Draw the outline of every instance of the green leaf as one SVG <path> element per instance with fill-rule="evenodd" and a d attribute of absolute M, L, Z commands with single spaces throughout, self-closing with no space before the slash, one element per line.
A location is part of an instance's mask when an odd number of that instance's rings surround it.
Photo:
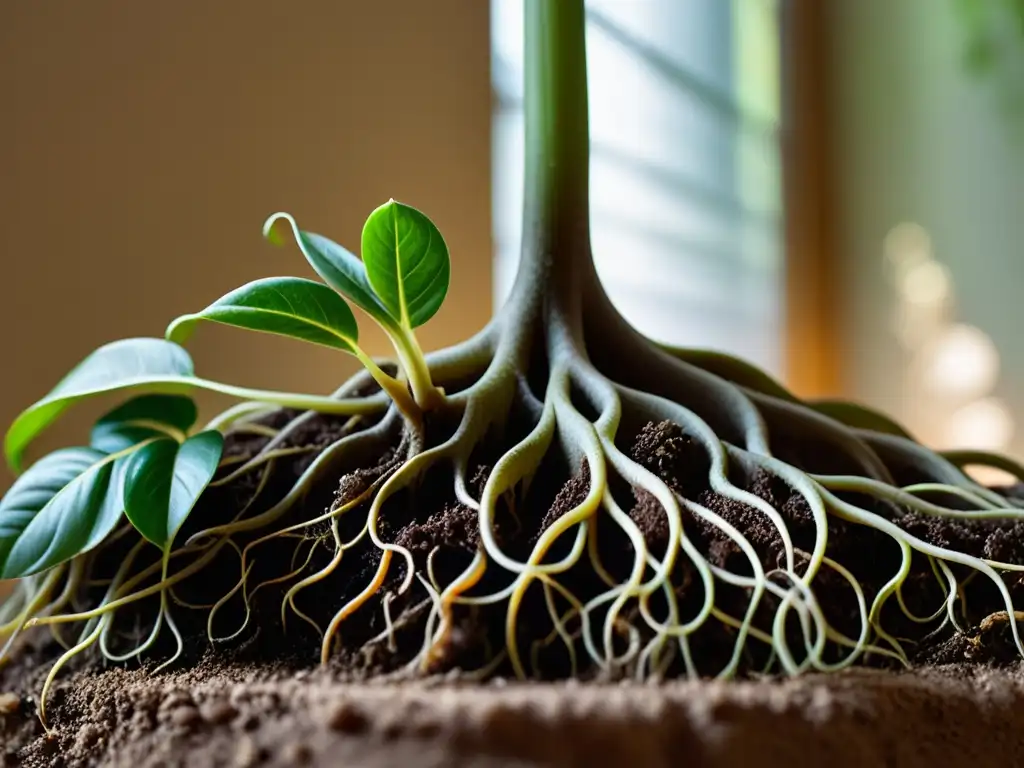
<path fill-rule="evenodd" d="M 18 578 L 43 571 L 88 551 L 103 541 L 116 526 L 124 509 L 122 495 L 126 458 L 115 459 L 93 449 L 73 448 L 58 451 L 39 461 L 14 484 L 0 505 L 0 579 Z"/>
<path fill-rule="evenodd" d="M 136 529 L 147 539 L 165 551 L 170 547 L 176 534 L 216 472 L 223 451 L 223 437 L 218 431 L 207 431 L 198 434 L 180 444 L 170 439 L 158 440 L 143 447 L 129 458 L 125 483 L 125 512 Z"/>
<path fill-rule="evenodd" d="M 300 230 L 294 218 L 288 213 L 277 213 L 268 218 L 264 226 L 264 236 L 274 244 L 281 245 L 283 240 L 278 233 L 277 226 L 282 222 L 287 223 L 300 249 L 309 263 L 327 284 L 346 297 L 379 322 L 391 326 L 393 322 L 387 310 L 374 292 L 368 279 L 366 269 L 362 261 L 348 250 L 327 238 L 317 234 Z"/>
<path fill-rule="evenodd" d="M 74 447 L 56 451 L 39 460 L 26 473 L 19 477 L 0 501 L 0 570 L 16 539 L 45 505 L 66 485 L 104 457 L 102 452 L 89 448 Z"/>
<path fill-rule="evenodd" d="M 324 284 L 301 278 L 280 277 L 257 280 L 231 292 L 201 312 L 179 318 L 168 328 L 167 338 L 182 344 L 196 324 L 204 320 L 303 340 L 353 352 L 358 338 L 358 330 L 354 316 L 347 303 L 333 290 Z"/>
<path fill-rule="evenodd" d="M 193 364 L 187 352 L 179 346 L 162 339 L 139 338 L 117 341 L 97 349 L 67 375 L 47 396 L 30 407 L 18 417 L 7 432 L 5 440 L 5 453 L 8 463 L 17 473 L 20 469 L 24 452 L 29 444 L 75 402 L 87 397 L 123 389 L 142 389 L 167 393 L 180 392 L 189 386 L 194 375 Z"/>
<path fill-rule="evenodd" d="M 178 395 L 143 395 L 132 399 L 103 416 L 94 426 L 91 432 L 90 444 L 93 448 L 109 453 L 115 453 L 129 448 L 148 439 L 167 435 L 168 429 L 185 435 L 195 423 L 198 415 L 195 403 L 190 397 Z"/>
<path fill-rule="evenodd" d="M 447 247 L 439 231 L 426 215 L 414 208 L 391 200 L 371 213 L 364 226 L 362 236 L 362 256 L 370 284 L 391 315 L 405 328 L 415 328 L 428 321 L 439 309 L 446 295 L 450 278 L 450 261 Z"/>

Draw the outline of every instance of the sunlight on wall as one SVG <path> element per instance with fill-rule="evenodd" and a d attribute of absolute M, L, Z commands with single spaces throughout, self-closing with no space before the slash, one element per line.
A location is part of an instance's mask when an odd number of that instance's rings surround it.
<path fill-rule="evenodd" d="M 908 222 L 895 226 L 885 238 L 884 257 L 887 273 L 895 290 L 896 301 L 893 330 L 910 359 L 908 385 L 913 394 L 906 424 L 922 441 L 939 449 L 971 449 L 998 451 L 1007 449 L 1014 437 L 1015 425 L 1011 409 L 992 393 L 998 383 L 1001 357 L 992 339 L 982 329 L 956 321 L 955 288 L 948 268 L 935 258 L 928 232 L 919 225 Z M 1008 482 L 1009 478 L 1002 473 L 987 470 L 978 478 L 987 482 Z"/>
<path fill-rule="evenodd" d="M 1000 446 L 1018 461 L 1024 454 L 1024 361 L 1020 294 L 1024 273 L 1021 245 L 1024 241 L 1024 134 L 993 99 L 995 82 L 979 80 L 964 67 L 965 30 L 957 13 L 960 0 L 852 0 L 826 3 L 830 50 L 829 90 L 834 112 L 830 175 L 835 185 L 836 269 L 841 288 L 842 350 L 847 395 L 897 417 L 921 437 L 943 447 L 962 440 Z M 993 396 L 997 407 L 982 406 L 982 417 L 988 425 L 978 433 L 963 426 L 963 414 L 946 428 L 954 412 Z M 945 328 L 945 342 L 936 342 L 942 375 L 922 371 L 923 345 Z M 976 5 L 1009 7 L 1009 1 L 979 0 Z M 1024 85 L 1019 71 L 1006 69 L 1003 74 Z M 948 331 L 961 323 L 973 327 L 975 331 Z M 883 242 L 892 252 L 881 261 Z"/>
<path fill-rule="evenodd" d="M 592 144 L 591 177 L 591 225 L 596 265 L 613 302 L 635 326 L 654 339 L 671 344 L 725 349 L 779 374 L 781 367 L 782 299 L 781 169 L 778 133 L 780 115 L 778 5 L 772 0 L 632 0 L 588 0 L 587 36 Z M 495 93 L 493 176 L 493 216 L 496 248 L 495 297 L 500 305 L 511 285 L 519 255 L 523 183 L 522 71 L 523 67 L 522 0 L 492 0 L 493 85 Z"/>

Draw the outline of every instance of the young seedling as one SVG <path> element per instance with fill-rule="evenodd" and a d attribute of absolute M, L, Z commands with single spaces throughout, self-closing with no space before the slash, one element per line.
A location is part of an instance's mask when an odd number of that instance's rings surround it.
<path fill-rule="evenodd" d="M 434 224 L 418 210 L 392 200 L 376 209 L 365 222 L 362 238 L 363 261 L 323 236 L 300 231 L 293 217 L 283 212 L 271 216 L 263 227 L 266 237 L 279 245 L 282 241 L 273 226 L 287 223 L 307 260 L 328 285 L 293 277 L 261 279 L 233 291 L 203 311 L 177 319 L 167 331 L 167 338 L 183 344 L 198 321 L 205 320 L 299 339 L 347 351 L 357 358 L 407 419 L 418 425 L 422 411 L 437 408 L 444 398 L 434 385 L 413 330 L 433 317 L 445 299 L 450 277 L 450 260 L 445 242 Z M 342 295 L 364 310 L 389 336 L 414 393 L 413 402 L 405 384 L 384 372 L 358 345 L 358 329 L 352 312 Z"/>
<path fill-rule="evenodd" d="M 391 339 L 398 357 L 409 379 L 418 404 L 425 410 L 437 406 L 440 394 L 432 385 L 430 372 L 413 330 L 431 319 L 444 301 L 450 280 L 450 259 L 444 239 L 434 224 L 421 212 L 409 206 L 391 200 L 372 212 L 364 225 L 361 241 L 362 261 L 340 246 L 324 237 L 300 230 L 293 217 L 285 213 L 274 214 L 264 225 L 264 234 L 273 242 L 280 244 L 282 240 L 275 230 L 275 224 L 286 222 L 308 262 L 329 285 L 352 301 L 378 323 Z"/>
<path fill-rule="evenodd" d="M 183 344 L 190 335 L 194 325 L 203 320 L 300 339 L 349 352 L 362 362 L 373 378 L 410 420 L 419 421 L 419 409 L 410 397 L 406 386 L 382 370 L 357 344 L 358 331 L 352 311 L 339 295 L 323 284 L 296 277 L 258 279 L 228 294 L 201 312 L 179 318 L 167 330 L 167 339 Z"/>
<path fill-rule="evenodd" d="M 138 404 L 97 424 L 92 447 L 60 451 L 33 464 L 0 504 L 0 574 L 20 577 L 17 595 L 0 613 L 7 636 L 28 624 L 86 623 L 80 640 L 56 665 L 98 640 L 102 654 L 114 612 L 133 601 L 159 596 L 162 618 L 174 632 L 165 597 L 178 582 L 211 566 L 224 548 L 240 553 L 236 584 L 208 610 L 210 640 L 219 608 L 238 598 L 249 624 L 251 598 L 264 584 L 292 582 L 280 603 L 321 634 L 321 660 L 330 659 L 346 621 L 373 611 L 385 630 L 367 643 L 394 655 L 399 632 L 415 632 L 417 650 L 405 667 L 411 674 L 437 669 L 451 648 L 458 611 L 498 611 L 503 641 L 487 645 L 480 677 L 504 665 L 517 676 L 543 675 L 541 656 L 555 643 L 563 645 L 568 673 L 658 679 L 668 674 L 734 676 L 756 649 L 765 651 L 765 670 L 787 674 L 842 669 L 869 655 L 909 663 L 906 644 L 891 626 L 893 618 L 942 630 L 966 624 L 969 580 L 987 581 L 1004 617 L 1017 616 L 1005 575 L 1024 572 L 1013 556 L 982 557 L 923 531 L 913 520 L 1008 527 L 1024 519 L 1021 501 L 978 485 L 962 469 L 968 464 L 998 467 L 1024 481 L 1024 469 L 1008 458 L 977 452 L 938 454 L 919 445 L 893 420 L 855 404 L 803 402 L 754 366 L 719 353 L 658 347 L 628 326 L 604 293 L 591 256 L 588 232 L 588 139 L 583 0 L 526 0 L 526 177 L 523 255 L 511 297 L 488 326 L 463 344 L 423 357 L 412 331 L 436 313 L 447 288 L 450 267 L 442 239 L 423 214 L 391 201 L 369 216 L 359 258 L 322 236 L 302 231 L 286 213 L 270 217 L 265 231 L 287 224 L 306 258 L 327 285 L 288 277 L 255 282 L 172 324 L 168 336 L 182 341 L 200 319 L 297 338 L 350 352 L 366 366 L 331 398 L 255 391 L 199 379 L 185 350 L 169 340 L 135 339 L 99 349 L 13 424 L 5 442 L 9 463 L 19 468 L 27 445 L 73 403 L 107 391 L 174 399 L 194 388 L 212 389 L 246 399 L 195 437 L 185 438 L 193 420 Z M 428 472 L 474 520 L 467 555 L 441 571 L 436 547 L 424 560 L 386 530 L 400 491 L 415 510 Z M 319 449 L 282 495 L 250 515 L 279 459 L 306 448 L 288 443 L 312 418 L 310 411 L 351 417 L 334 443 Z M 259 486 L 232 518 L 175 544 L 175 534 L 203 488 L 257 471 Z M 689 465 L 708 495 L 692 492 L 658 464 L 630 456 L 626 443 L 649 425 L 667 423 L 694 452 Z M 889 547 L 899 563 L 884 583 L 865 586 L 831 546 L 833 531 L 857 529 Z M 100 602 L 88 612 L 64 612 L 89 564 L 121 531 L 141 533 Z M 384 327 L 395 347 L 399 373 L 393 376 L 359 349 L 354 318 L 343 296 Z M 268 442 L 211 483 L 220 445 L 218 432 L 259 434 Z M 539 478 L 563 465 L 579 471 L 563 488 L 561 513 L 547 518 L 530 493 Z M 297 542 L 291 562 L 276 563 L 280 577 L 251 585 L 253 552 L 271 542 Z M 915 563 L 932 570 L 938 596 L 921 616 L 904 597 Z M 720 629 L 726 659 L 710 671 L 696 656 L 694 639 L 710 628 Z M 837 627 L 819 596 L 838 582 L 855 605 L 849 625 Z M 302 506 L 310 490 L 340 487 L 350 490 L 324 511 Z M 458 424 L 439 438 L 420 428 L 424 413 L 437 408 Z M 254 418 L 275 404 L 307 411 L 281 428 Z M 797 506 L 751 492 L 752 478 L 766 478 Z M 481 482 L 472 481 L 479 449 L 501 447 Z M 536 595 L 551 622 L 520 622 L 520 611 Z M 135 554 L 150 541 L 161 547 L 160 563 L 136 567 Z M 502 518 L 537 534 L 510 548 Z M 302 610 L 296 598 L 314 584 L 320 587 L 316 611 Z M 644 520 L 623 508 L 624 488 L 643 503 Z M 617 542 L 618 563 L 606 562 L 601 542 L 611 535 Z M 344 565 L 368 547 L 371 573 Z M 784 460 L 780 446 L 797 443 L 809 457 Z M 1012 644 L 1024 655 L 1018 624 L 1006 619 Z M 715 561 L 708 539 L 736 555 Z M 820 469 L 825 453 L 843 470 Z M 374 380 L 383 392 L 361 395 Z M 134 528 L 117 525 L 123 510 Z M 365 468 L 357 478 L 341 466 Z"/>

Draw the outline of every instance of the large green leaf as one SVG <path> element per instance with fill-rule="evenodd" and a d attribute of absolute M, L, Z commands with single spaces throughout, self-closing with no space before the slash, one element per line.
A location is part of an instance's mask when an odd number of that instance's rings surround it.
<path fill-rule="evenodd" d="M 132 523 L 144 537 L 166 551 L 171 545 L 175 536 L 216 471 L 222 454 L 223 436 L 214 430 L 197 434 L 180 444 L 170 439 L 160 439 L 143 447 L 129 457 L 125 483 L 125 512 Z"/>
<path fill-rule="evenodd" d="M 374 292 L 368 279 L 366 268 L 362 261 L 348 250 L 324 236 L 300 230 L 294 218 L 288 213 L 277 213 L 268 218 L 264 226 L 264 235 L 272 242 L 279 245 L 284 242 L 278 231 L 287 223 L 295 240 L 308 262 L 327 284 L 348 298 L 372 317 L 386 325 L 394 323 L 387 310 Z"/>
<path fill-rule="evenodd" d="M 108 457 L 94 449 L 74 448 L 56 452 L 39 461 L 14 484 L 0 506 L 0 579 L 19 578 L 46 570 L 93 548 L 103 541 L 116 526 L 124 509 L 122 493 L 126 459 Z"/>
<path fill-rule="evenodd" d="M 56 451 L 39 460 L 27 472 L 17 479 L 0 502 L 0 570 L 16 539 L 45 505 L 67 484 L 105 457 L 103 453 L 91 448 L 75 447 Z"/>
<path fill-rule="evenodd" d="M 98 420 L 91 431 L 90 444 L 93 448 L 109 453 L 122 451 L 149 439 L 167 435 L 168 429 L 185 435 L 195 423 L 198 415 L 195 403 L 190 397 L 179 395 L 156 395 L 141 395 L 128 401 L 105 415 Z"/>
<path fill-rule="evenodd" d="M 167 339 L 183 344 L 196 324 L 205 320 L 242 328 L 291 337 L 352 352 L 358 339 L 358 330 L 354 316 L 347 303 L 333 290 L 324 284 L 305 279 L 292 277 L 279 277 L 257 280 L 231 292 L 201 312 L 179 318 L 168 328 Z"/>
<path fill-rule="evenodd" d="M 362 256 L 370 284 L 391 315 L 405 328 L 415 328 L 429 320 L 439 309 L 446 295 L 450 277 L 450 263 L 448 249 L 439 231 L 426 215 L 414 208 L 391 200 L 374 211 L 366 221 L 362 235 Z"/>
<path fill-rule="evenodd" d="M 162 339 L 137 338 L 114 342 L 97 349 L 67 375 L 47 396 L 30 407 L 18 417 L 7 432 L 5 440 L 5 452 L 8 463 L 16 471 L 20 470 L 24 451 L 30 443 L 68 408 L 78 400 L 103 393 L 127 389 L 142 389 L 167 393 L 180 392 L 187 389 L 194 374 L 192 362 L 187 352 L 178 345 Z"/>

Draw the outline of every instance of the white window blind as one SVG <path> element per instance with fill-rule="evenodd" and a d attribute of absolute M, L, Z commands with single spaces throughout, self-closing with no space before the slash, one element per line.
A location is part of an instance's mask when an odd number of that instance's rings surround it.
<path fill-rule="evenodd" d="M 740 355 L 778 374 L 781 368 L 782 288 L 781 168 L 778 135 L 780 109 L 779 10 L 776 0 L 587 0 L 591 141 L 591 225 L 597 269 L 614 303 L 636 327 L 654 339 L 672 344 L 720 349 Z M 496 251 L 496 301 L 500 306 L 510 287 L 519 256 L 523 187 L 523 0 L 492 0 L 493 85 L 495 94 L 494 143 L 494 212 Z"/>

